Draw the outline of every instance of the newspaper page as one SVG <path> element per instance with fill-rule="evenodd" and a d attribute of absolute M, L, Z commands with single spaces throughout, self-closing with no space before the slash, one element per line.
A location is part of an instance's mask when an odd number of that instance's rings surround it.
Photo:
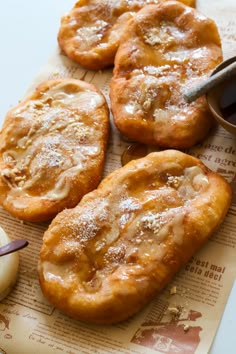
<path fill-rule="evenodd" d="M 206 165 L 226 178 L 232 186 L 233 192 L 232 205 L 223 224 L 210 240 L 175 277 L 169 286 L 139 313 L 128 320 L 113 326 L 90 325 L 73 319 L 60 312 L 48 303 L 41 292 L 38 279 L 37 264 L 44 231 L 48 228 L 48 223 L 36 223 L 22 222 L 0 209 L 0 224 L 12 239 L 25 237 L 29 242 L 29 246 L 20 251 L 20 267 L 18 280 L 12 292 L 0 304 L 0 354 L 65 353 L 69 354 L 86 353 L 123 353 L 127 354 L 168 353 L 207 353 L 210 349 L 213 340 L 236 274 L 235 252 L 236 238 L 236 138 L 217 126 L 209 137 L 193 148 L 184 151 L 201 159 Z M 49 61 L 32 83 L 29 92 L 42 81 L 46 79 L 62 77 L 72 77 L 90 82 L 100 88 L 109 101 L 109 83 L 113 71 L 93 72 L 83 69 L 71 61 L 57 49 Z M 214 6 L 211 1 L 199 0 L 196 5 L 200 11 L 215 20 L 221 34 L 225 59 L 235 55 L 236 41 L 236 6 L 234 0 L 214 0 Z M 121 138 L 113 125 L 112 126 L 104 175 L 121 166 L 121 156 L 129 143 Z M 171 307 L 181 310 L 175 320 L 167 310 Z"/>

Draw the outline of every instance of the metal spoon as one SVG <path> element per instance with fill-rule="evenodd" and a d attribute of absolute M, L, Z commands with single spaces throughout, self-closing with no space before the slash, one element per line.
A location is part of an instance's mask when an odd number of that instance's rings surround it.
<path fill-rule="evenodd" d="M 19 240 L 15 240 L 1 247 L 0 248 L 0 257 L 14 252 L 19 250 L 27 246 L 29 241 L 21 239 Z"/>
<path fill-rule="evenodd" d="M 208 78 L 203 82 L 198 85 L 198 86 L 194 87 L 187 92 L 184 93 L 184 98 L 187 103 L 190 103 L 194 101 L 201 96 L 206 93 L 217 85 L 231 77 L 232 75 L 236 73 L 236 62 L 234 61 L 219 71 L 215 73 Z"/>

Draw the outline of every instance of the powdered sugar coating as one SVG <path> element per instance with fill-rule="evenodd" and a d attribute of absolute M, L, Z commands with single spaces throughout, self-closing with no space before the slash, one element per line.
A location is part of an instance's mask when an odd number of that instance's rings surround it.
<path fill-rule="evenodd" d="M 208 238 L 215 228 L 223 219 L 229 205 L 230 195 L 229 186 L 222 178 L 206 168 L 199 160 L 178 151 L 168 150 L 156 153 L 152 153 L 144 158 L 130 162 L 104 179 L 98 189 L 86 195 L 76 208 L 64 211 L 56 217 L 44 236 L 39 265 L 40 283 L 45 296 L 57 307 L 68 314 L 82 320 L 98 323 L 113 323 L 129 317 L 160 291 L 176 272 Z"/>

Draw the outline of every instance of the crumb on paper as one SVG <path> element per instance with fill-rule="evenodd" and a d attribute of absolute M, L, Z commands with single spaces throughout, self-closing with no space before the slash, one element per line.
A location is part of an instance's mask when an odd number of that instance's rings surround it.
<path fill-rule="evenodd" d="M 178 319 L 180 316 L 182 312 L 182 308 L 179 306 L 170 306 L 172 307 L 168 307 L 168 311 L 172 318 L 173 319 Z"/>
<path fill-rule="evenodd" d="M 184 327 L 184 332 L 188 332 L 188 331 L 190 327 L 190 326 L 186 324 Z"/>
<path fill-rule="evenodd" d="M 174 286 L 170 289 L 170 293 L 169 291 L 170 295 L 173 295 L 177 293 L 177 288 L 178 287 Z"/>

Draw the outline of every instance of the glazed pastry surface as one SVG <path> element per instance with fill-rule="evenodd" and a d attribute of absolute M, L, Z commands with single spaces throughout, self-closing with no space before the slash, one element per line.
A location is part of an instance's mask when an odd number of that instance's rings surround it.
<path fill-rule="evenodd" d="M 75 79 L 62 79 L 48 81 L 41 84 L 32 95 L 28 97 L 17 106 L 7 113 L 0 135 L 0 204 L 13 215 L 23 220 L 34 221 L 40 221 L 50 219 L 63 209 L 73 207 L 79 202 L 83 195 L 97 187 L 101 177 L 104 163 L 109 123 L 108 107 L 104 97 L 93 85 Z"/>
<path fill-rule="evenodd" d="M 125 33 L 116 55 L 113 77 L 111 81 L 110 90 L 111 106 L 116 126 L 122 134 L 132 140 L 147 144 L 179 149 L 190 147 L 205 138 L 214 122 L 204 95 L 190 104 L 185 102 L 183 95 L 190 88 L 196 86 L 210 75 L 214 67 L 222 61 L 222 54 L 221 43 L 217 28 L 214 22 L 197 11 L 179 2 L 168 1 L 155 5 L 149 5 L 138 12 L 135 17 L 128 22 Z"/>
<path fill-rule="evenodd" d="M 208 169 L 200 160 L 175 150 L 168 150 L 149 154 L 147 157 L 130 162 L 125 166 L 115 171 L 104 179 L 96 190 L 84 196 L 80 204 L 73 209 L 64 211 L 57 215 L 44 235 L 38 268 L 41 287 L 46 298 L 57 308 L 71 316 L 84 321 L 103 324 L 115 323 L 128 318 L 137 312 L 165 287 L 174 275 L 208 239 L 223 220 L 230 204 L 231 192 L 229 185 L 222 177 Z"/>
<path fill-rule="evenodd" d="M 119 45 L 120 39 L 125 27 L 126 23 L 135 13 L 148 4 L 157 4 L 164 0 L 79 0 L 74 6 L 68 14 L 62 17 L 58 37 L 59 45 L 69 58 L 86 68 L 94 70 L 98 70 L 113 65 L 115 54 Z M 195 6 L 195 0 L 180 0 L 185 4 L 191 6 Z"/>

